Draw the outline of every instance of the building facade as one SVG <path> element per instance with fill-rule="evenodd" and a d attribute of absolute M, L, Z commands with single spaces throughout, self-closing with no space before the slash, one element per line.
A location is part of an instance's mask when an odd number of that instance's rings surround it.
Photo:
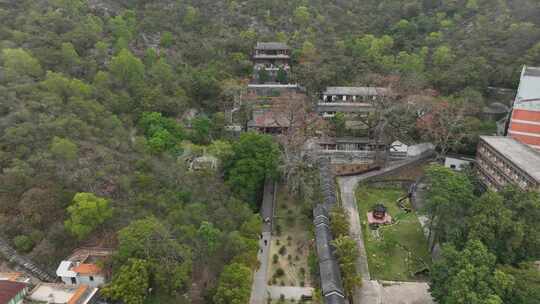
<path fill-rule="evenodd" d="M 256 83 L 278 83 L 285 84 L 289 83 L 290 71 L 290 49 L 286 44 L 278 42 L 258 42 L 255 47 L 252 59 L 254 64 L 253 79 Z"/>
<path fill-rule="evenodd" d="M 540 188 L 540 153 L 528 146 L 510 137 L 494 136 L 481 136 L 479 144 L 477 149 L 476 164 L 477 171 L 480 179 L 485 186 L 496 191 L 501 189 L 508 185 L 516 185 L 524 190 L 531 190 L 538 191 Z"/>
<path fill-rule="evenodd" d="M 269 108 L 264 108 L 262 109 L 256 109 L 252 111 L 252 120 L 248 121 L 247 126 L 247 131 L 254 131 L 262 133 L 271 134 L 282 134 L 286 132 L 291 126 L 291 121 L 282 113 L 274 111 Z"/>
<path fill-rule="evenodd" d="M 320 99 L 317 105 L 317 110 L 320 115 L 325 118 L 330 118 L 334 117 L 336 113 L 343 113 L 347 115 L 355 114 L 368 113 L 374 110 L 373 102 L 382 97 L 388 95 L 390 89 L 378 87 L 327 87 L 326 91 L 321 94 Z"/>
<path fill-rule="evenodd" d="M 516 97 L 514 101 L 511 117 L 507 132 L 507 135 L 512 137 L 536 149 L 540 150 L 540 68 L 530 67 L 524 66 L 521 75 L 520 82 Z"/>

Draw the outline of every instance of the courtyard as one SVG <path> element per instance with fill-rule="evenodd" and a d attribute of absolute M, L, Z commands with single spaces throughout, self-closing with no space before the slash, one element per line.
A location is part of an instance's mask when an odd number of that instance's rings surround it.
<path fill-rule="evenodd" d="M 285 185 L 277 185 L 276 194 L 275 219 L 273 227 L 272 241 L 270 247 L 270 255 L 269 253 L 267 280 L 269 285 L 282 286 L 289 286 L 308 287 L 312 286 L 311 281 L 308 264 L 308 258 L 311 248 L 311 243 L 313 238 L 312 233 L 311 221 L 303 208 L 303 203 L 290 195 Z"/>
<path fill-rule="evenodd" d="M 417 281 L 423 279 L 420 273 L 427 269 L 431 260 L 428 248 L 428 244 L 416 215 L 407 198 L 402 201 L 402 209 L 398 205 L 397 200 L 405 197 L 407 193 L 402 188 L 388 184 L 381 187 L 361 184 L 356 191 L 356 196 L 358 204 L 358 208 L 366 250 L 370 272 L 372 279 L 394 281 Z M 392 224 L 382 225 L 377 229 L 370 227 L 366 216 L 376 204 L 382 204 L 393 219 Z"/>

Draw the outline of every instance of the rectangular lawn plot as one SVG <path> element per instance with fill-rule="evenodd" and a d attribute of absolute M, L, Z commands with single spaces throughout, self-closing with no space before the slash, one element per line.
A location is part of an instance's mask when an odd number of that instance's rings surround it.
<path fill-rule="evenodd" d="M 431 261 L 426 238 L 423 234 L 421 226 L 414 211 L 408 213 L 398 207 L 397 201 L 406 195 L 405 191 L 400 188 L 390 186 L 383 188 L 377 188 L 366 185 L 361 185 L 356 192 L 359 214 L 362 225 L 370 272 L 373 279 L 404 281 L 413 281 L 421 279 L 414 274 L 424 269 Z M 392 216 L 394 223 L 389 225 L 381 226 L 376 230 L 369 227 L 366 214 L 379 202 L 387 208 L 387 212 Z"/>

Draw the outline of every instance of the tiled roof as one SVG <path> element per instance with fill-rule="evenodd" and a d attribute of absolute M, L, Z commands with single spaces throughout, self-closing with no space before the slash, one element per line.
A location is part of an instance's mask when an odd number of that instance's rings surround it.
<path fill-rule="evenodd" d="M 248 126 L 253 127 L 289 127 L 291 123 L 289 119 L 282 113 L 276 112 L 270 109 L 265 110 L 259 110 L 253 111 L 253 120 L 248 122 Z"/>
<path fill-rule="evenodd" d="M 340 95 L 363 96 L 375 96 L 388 94 L 390 90 L 388 88 L 380 87 L 327 87 L 326 91 L 322 94 L 329 95 Z"/>
<path fill-rule="evenodd" d="M 8 303 L 16 296 L 27 287 L 27 284 L 19 282 L 15 282 L 4 280 L 5 281 L 0 281 L 0 304 L 6 304 Z"/>
<path fill-rule="evenodd" d="M 285 43 L 277 42 L 258 42 L 255 48 L 255 49 L 260 50 L 288 50 L 289 48 Z"/>
<path fill-rule="evenodd" d="M 72 268 L 72 271 L 77 273 L 80 274 L 86 275 L 97 274 L 101 272 L 102 271 L 101 267 L 100 267 L 95 264 L 90 264 L 82 263 Z"/>
<path fill-rule="evenodd" d="M 67 304 L 77 304 L 78 302 L 82 297 L 85 293 L 87 291 L 88 287 L 87 285 L 81 285 L 76 291 L 75 293 L 70 299 Z"/>
<path fill-rule="evenodd" d="M 320 262 L 321 262 L 333 259 L 334 257 L 332 253 L 333 250 L 330 244 L 332 240 L 332 236 L 328 226 L 319 224 L 315 229 L 316 243 L 318 257 Z"/>
<path fill-rule="evenodd" d="M 333 251 L 335 249 L 332 244 L 333 237 L 330 228 L 330 216 L 328 210 L 336 203 L 334 176 L 330 167 L 330 159 L 322 157 L 318 159 L 320 184 L 324 199 L 323 204 L 317 204 L 313 210 L 313 223 L 315 227 L 315 236 L 316 248 L 318 259 L 321 284 L 321 289 L 325 304 L 344 304 L 345 302 L 340 269 Z"/>
<path fill-rule="evenodd" d="M 332 293 L 324 296 L 325 302 L 325 304 L 344 304 L 345 302 L 345 301 L 344 297 L 336 293 Z"/>
<path fill-rule="evenodd" d="M 323 201 L 324 207 L 329 209 L 333 207 L 336 202 L 336 193 L 334 175 L 330 166 L 330 160 L 327 158 L 321 158 L 319 161 L 319 173 L 320 185 L 323 196 Z"/>

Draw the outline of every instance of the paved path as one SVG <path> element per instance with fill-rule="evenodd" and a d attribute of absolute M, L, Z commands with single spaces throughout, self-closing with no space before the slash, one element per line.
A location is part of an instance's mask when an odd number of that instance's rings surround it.
<path fill-rule="evenodd" d="M 266 304 L 268 297 L 278 300 L 282 294 L 288 299 L 300 299 L 302 295 L 313 295 L 313 288 L 309 287 L 283 286 L 267 286 L 267 278 L 270 250 L 270 246 L 272 239 L 272 226 L 274 213 L 275 193 L 276 184 L 268 179 L 265 183 L 263 201 L 261 208 L 261 217 L 263 218 L 262 237 L 259 242 L 260 249 L 258 253 L 258 259 L 260 266 L 254 274 L 250 299 L 250 304 Z"/>
<path fill-rule="evenodd" d="M 381 281 L 381 290 L 380 303 L 389 304 L 433 304 L 435 303 L 429 292 L 429 285 L 424 282 L 401 282 Z"/>
<path fill-rule="evenodd" d="M 269 249 L 271 241 L 271 232 L 263 232 L 262 234 L 263 236 L 259 243 L 260 248 L 262 248 L 262 252 L 261 249 L 258 254 L 258 259 L 260 262 L 260 266 L 257 270 L 254 275 L 250 299 L 250 304 L 265 304 L 267 296 L 267 283 L 266 279 L 268 270 Z M 268 241 L 266 247 L 265 245 L 264 240 Z"/>
<path fill-rule="evenodd" d="M 359 213 L 358 212 L 355 191 L 357 185 L 360 180 L 365 178 L 361 175 L 356 176 L 346 177 L 337 178 L 338 179 L 343 207 L 348 211 L 350 218 L 350 234 L 356 242 L 359 250 L 359 256 L 356 265 L 357 269 L 363 280 L 370 280 L 370 276 L 365 247 L 363 239 L 362 230 Z"/>
<path fill-rule="evenodd" d="M 267 289 L 271 299 L 280 299 L 280 295 L 284 295 L 286 299 L 293 299 L 297 300 L 303 296 L 301 295 L 312 296 L 314 289 L 311 287 L 306 287 L 286 286 L 268 286 Z"/>
<path fill-rule="evenodd" d="M 380 170 L 370 172 L 356 176 L 340 177 L 338 179 L 343 207 L 349 212 L 350 220 L 350 234 L 357 243 L 359 251 L 359 256 L 357 260 L 356 267 L 362 278 L 362 287 L 356 290 L 354 298 L 354 303 L 370 304 L 380 304 L 393 303 L 408 304 L 406 303 L 422 304 L 433 303 L 428 291 L 426 283 L 413 283 L 395 282 L 392 289 L 388 289 L 376 281 L 371 280 L 369 270 L 367 256 L 362 231 L 362 227 L 356 201 L 355 190 L 359 182 L 403 167 L 423 157 L 400 161 Z M 416 297 L 408 297 L 412 293 Z"/>
<path fill-rule="evenodd" d="M 250 298 L 250 304 L 265 304 L 268 295 L 267 286 L 267 278 L 269 255 L 271 240 L 272 224 L 273 218 L 275 187 L 275 183 L 269 180 L 268 179 L 265 183 L 263 198 L 263 202 L 261 208 L 261 217 L 263 218 L 262 237 L 259 242 L 259 246 L 258 259 L 260 266 L 254 274 Z"/>

